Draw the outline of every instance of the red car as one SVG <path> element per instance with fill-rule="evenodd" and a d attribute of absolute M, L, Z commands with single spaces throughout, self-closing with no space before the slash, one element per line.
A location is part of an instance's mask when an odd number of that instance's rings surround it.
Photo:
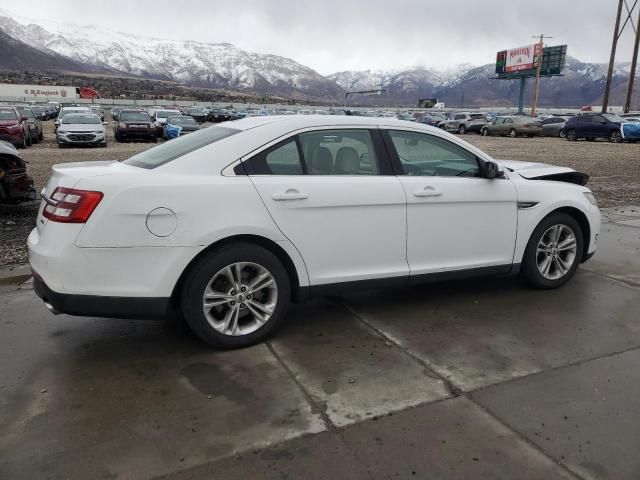
<path fill-rule="evenodd" d="M 31 140 L 26 117 L 21 117 L 17 110 L 13 107 L 4 106 L 0 106 L 0 140 L 5 140 L 20 148 L 26 148 L 26 146 L 31 144 Z"/>

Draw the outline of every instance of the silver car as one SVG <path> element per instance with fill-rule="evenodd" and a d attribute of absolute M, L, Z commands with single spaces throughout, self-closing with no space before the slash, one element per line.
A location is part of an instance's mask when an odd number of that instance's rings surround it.
<path fill-rule="evenodd" d="M 548 136 L 564 138 L 566 137 L 566 134 L 564 128 L 566 122 L 569 117 L 551 117 L 547 118 L 542 121 L 542 132 L 543 136 Z"/>
<path fill-rule="evenodd" d="M 91 113 L 71 113 L 64 116 L 61 121 L 56 133 L 56 138 L 59 149 L 70 146 L 88 145 L 106 147 L 107 143 L 105 128 L 98 115 Z"/>

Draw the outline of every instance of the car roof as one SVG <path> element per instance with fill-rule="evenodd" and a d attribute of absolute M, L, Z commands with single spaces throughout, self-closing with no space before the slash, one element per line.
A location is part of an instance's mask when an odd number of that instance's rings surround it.
<path fill-rule="evenodd" d="M 231 128 L 242 130 L 246 130 L 273 123 L 278 123 L 284 128 L 289 128 L 293 130 L 301 128 L 334 126 L 338 127 L 342 125 L 371 127 L 384 126 L 410 127 L 424 129 L 434 129 L 434 127 L 422 126 L 415 122 L 410 122 L 401 120 L 391 117 L 374 117 L 339 115 L 277 115 L 273 116 L 266 116 L 248 117 L 223 124 Z"/>

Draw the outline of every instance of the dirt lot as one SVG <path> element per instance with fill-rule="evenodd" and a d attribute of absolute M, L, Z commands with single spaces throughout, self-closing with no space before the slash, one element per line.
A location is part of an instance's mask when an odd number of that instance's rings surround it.
<path fill-rule="evenodd" d="M 521 138 L 517 139 L 490 137 L 468 134 L 463 138 L 498 159 L 531 160 L 571 167 L 592 175 L 589 185 L 596 195 L 601 206 L 640 205 L 640 144 L 612 144 L 604 141 L 590 142 L 581 141 L 572 143 L 556 138 Z M 126 158 L 153 145 L 149 143 L 117 143 L 113 140 L 111 127 L 107 127 L 110 142 L 106 149 L 92 148 L 60 149 L 56 147 L 52 120 L 45 123 L 45 141 L 22 152 L 25 159 L 29 161 L 29 172 L 33 176 L 38 192 L 45 185 L 50 173 L 51 166 L 57 163 L 93 160 L 109 160 Z M 38 204 L 13 207 L 0 207 L 0 266 L 19 264 L 27 261 L 26 238 L 33 227 Z"/>

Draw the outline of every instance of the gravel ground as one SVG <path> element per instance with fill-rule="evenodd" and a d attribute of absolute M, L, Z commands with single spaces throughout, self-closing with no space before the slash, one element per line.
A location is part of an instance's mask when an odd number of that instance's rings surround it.
<path fill-rule="evenodd" d="M 612 144 L 604 141 L 588 142 L 584 141 L 572 142 L 557 138 L 531 138 L 483 137 L 469 133 L 463 138 L 498 159 L 537 161 L 570 167 L 592 175 L 588 185 L 595 193 L 601 207 L 640 204 L 640 144 Z M 58 149 L 55 140 L 52 121 L 45 122 L 45 141 L 21 152 L 29 164 L 29 173 L 34 179 L 37 192 L 43 188 L 50 174 L 51 166 L 57 163 L 93 160 L 109 160 L 126 158 L 153 145 L 149 143 L 116 143 L 112 137 L 112 129 L 108 126 L 109 143 L 107 148 L 90 148 Z M 38 202 L 16 206 L 0 206 L 0 266 L 20 264 L 27 262 L 26 238 L 34 226 Z"/>

